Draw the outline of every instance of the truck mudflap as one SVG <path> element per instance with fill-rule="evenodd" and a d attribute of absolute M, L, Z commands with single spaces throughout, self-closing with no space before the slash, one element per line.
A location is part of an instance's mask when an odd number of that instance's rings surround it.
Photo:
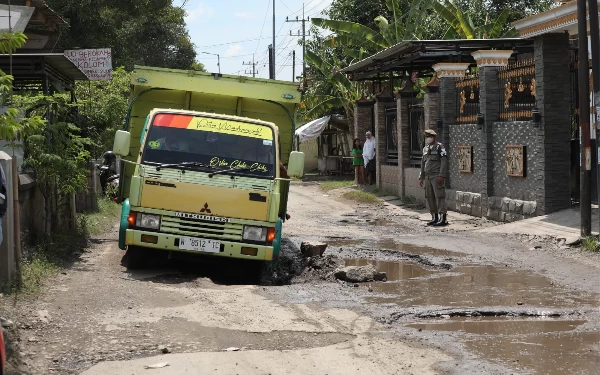
<path fill-rule="evenodd" d="M 119 234 L 118 245 L 121 250 L 126 250 L 126 232 L 129 227 L 128 218 L 130 213 L 131 207 L 130 208 L 129 197 L 122 202 L 122 211 L 120 221 Z"/>
<path fill-rule="evenodd" d="M 281 247 L 282 229 L 282 224 L 283 222 L 281 218 L 278 218 L 276 223 L 275 230 L 275 238 L 272 243 L 273 249 L 273 258 L 275 259 L 279 256 Z"/>

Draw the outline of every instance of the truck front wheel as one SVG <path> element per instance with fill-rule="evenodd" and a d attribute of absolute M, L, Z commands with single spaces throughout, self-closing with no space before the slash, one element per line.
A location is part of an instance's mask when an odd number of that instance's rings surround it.
<path fill-rule="evenodd" d="M 126 267 L 133 270 L 138 269 L 142 269 L 146 267 L 148 263 L 149 252 L 139 247 L 135 246 L 128 246 L 127 251 L 125 255 L 126 259 Z"/>

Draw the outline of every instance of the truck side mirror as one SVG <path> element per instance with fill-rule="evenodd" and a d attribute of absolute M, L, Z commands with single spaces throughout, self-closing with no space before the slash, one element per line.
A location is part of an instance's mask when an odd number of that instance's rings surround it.
<path fill-rule="evenodd" d="M 116 155 L 124 157 L 129 155 L 130 151 L 130 141 L 131 137 L 129 132 L 120 130 L 118 130 L 115 135 L 113 147 L 113 151 Z"/>
<path fill-rule="evenodd" d="M 304 169 L 305 156 L 303 152 L 292 151 L 288 162 L 288 175 L 292 177 L 301 178 L 303 177 Z"/>

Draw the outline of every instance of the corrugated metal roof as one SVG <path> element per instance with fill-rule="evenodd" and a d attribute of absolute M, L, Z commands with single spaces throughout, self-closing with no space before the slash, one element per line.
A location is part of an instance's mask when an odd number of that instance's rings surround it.
<path fill-rule="evenodd" d="M 70 60 L 63 54 L 57 53 L 42 53 L 40 54 L 13 54 L 13 59 L 29 59 L 42 58 L 44 62 L 68 78 L 74 81 L 89 81 L 88 77 Z M 9 59 L 9 55 L 1 55 L 0 59 L 5 60 Z"/>
<path fill-rule="evenodd" d="M 478 50 L 493 49 L 512 49 L 519 53 L 533 52 L 533 41 L 528 39 L 514 38 L 507 39 L 479 39 L 445 40 L 405 41 L 397 44 L 343 69 L 342 72 L 355 75 L 360 75 L 363 80 L 369 76 L 380 73 L 408 70 L 415 71 L 431 70 L 431 66 L 440 62 L 474 62 L 471 53 Z"/>

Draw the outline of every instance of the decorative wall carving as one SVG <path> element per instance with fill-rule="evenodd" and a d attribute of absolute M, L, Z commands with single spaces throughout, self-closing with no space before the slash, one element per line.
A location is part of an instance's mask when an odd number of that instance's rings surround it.
<path fill-rule="evenodd" d="M 473 146 L 458 146 L 457 158 L 458 162 L 458 166 L 459 172 L 464 173 L 473 173 L 473 167 L 472 152 Z"/>
<path fill-rule="evenodd" d="M 521 145 L 517 146 L 506 146 L 505 151 L 505 162 L 506 172 L 507 176 L 525 177 L 525 146 Z"/>

